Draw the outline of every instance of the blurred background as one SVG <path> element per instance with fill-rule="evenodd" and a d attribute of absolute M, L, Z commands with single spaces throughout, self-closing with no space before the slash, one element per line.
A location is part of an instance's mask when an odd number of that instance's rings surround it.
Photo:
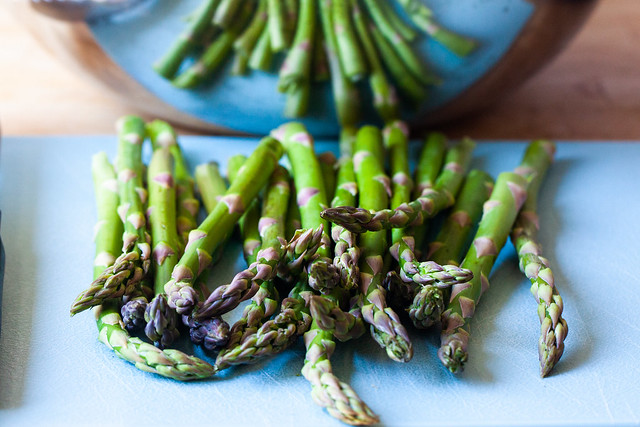
<path fill-rule="evenodd" d="M 602 0 L 579 33 L 562 52 L 530 80 L 490 108 L 440 128 L 453 137 L 467 135 L 479 139 L 524 139 L 542 137 L 558 139 L 589 140 L 636 140 L 640 138 L 640 51 L 637 42 L 640 38 L 640 5 L 637 0 Z M 0 121 L 3 135 L 88 134 L 113 133 L 112 126 L 116 118 L 127 112 L 141 113 L 111 91 L 85 77 L 44 47 L 16 14 L 9 1 L 4 0 L 0 6 Z"/>

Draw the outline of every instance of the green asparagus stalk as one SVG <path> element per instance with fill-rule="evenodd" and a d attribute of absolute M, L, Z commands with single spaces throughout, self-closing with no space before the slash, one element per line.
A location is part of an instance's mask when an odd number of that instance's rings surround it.
<path fill-rule="evenodd" d="M 214 162 L 208 162 L 197 166 L 194 174 L 199 193 L 207 213 L 213 211 L 219 200 L 226 191 L 227 190 L 227 186 L 220 172 L 218 163 Z"/>
<path fill-rule="evenodd" d="M 347 76 L 340 64 L 339 51 L 332 13 L 331 0 L 319 0 L 319 10 L 325 41 L 325 47 L 331 78 L 332 91 L 336 113 L 338 121 L 343 128 L 348 127 L 355 126 L 358 121 L 359 113 L 360 109 L 358 91 L 354 84 Z"/>
<path fill-rule="evenodd" d="M 365 321 L 371 325 L 371 332 L 373 337 L 379 345 L 385 349 L 389 357 L 396 361 L 403 362 L 409 361 L 413 354 L 412 344 L 405 329 L 396 313 L 386 303 L 386 292 L 382 285 L 384 276 L 383 265 L 383 256 L 388 249 L 386 231 L 362 233 L 359 237 L 359 245 L 362 252 L 360 259 L 360 265 L 361 287 L 364 299 L 361 311 Z M 389 180 L 383 170 L 384 150 L 381 133 L 377 128 L 370 126 L 364 126 L 357 134 L 354 152 L 354 163 L 357 182 L 359 190 L 359 205 L 363 210 L 374 209 L 382 209 L 388 206 L 391 189 Z"/>
<path fill-rule="evenodd" d="M 325 48 L 326 44 L 325 38 L 321 26 L 316 26 L 316 31 L 312 64 L 313 68 L 312 77 L 314 82 L 323 82 L 330 79 L 330 73 L 327 53 Z"/>
<path fill-rule="evenodd" d="M 238 12 L 243 10 L 243 5 L 245 9 L 249 9 L 254 5 L 252 4 L 246 5 L 244 0 L 220 0 L 220 4 L 216 10 L 212 21 L 214 25 L 227 29 L 232 27 L 236 21 Z M 253 3 L 251 0 L 247 3 Z"/>
<path fill-rule="evenodd" d="M 360 8 L 357 0 L 351 0 L 352 13 L 357 33 L 368 61 L 371 72 L 369 76 L 369 83 L 372 91 L 374 106 L 378 113 L 385 123 L 397 119 L 399 103 L 395 87 L 388 81 L 386 73 L 382 65 L 381 61 L 369 30 L 371 24 Z"/>
<path fill-rule="evenodd" d="M 328 151 L 322 153 L 317 156 L 319 162 L 323 177 L 324 186 L 327 194 L 326 195 L 327 200 L 333 199 L 336 185 L 337 175 L 336 177 L 337 160 L 336 156 L 332 152 Z"/>
<path fill-rule="evenodd" d="M 532 283 L 531 291 L 538 304 L 538 313 L 541 325 L 541 334 L 538 345 L 540 365 L 540 373 L 542 377 L 547 376 L 564 353 L 564 340 L 568 331 L 567 321 L 562 317 L 563 305 L 562 299 L 555 286 L 554 279 L 548 260 L 542 256 L 542 249 L 537 237 L 539 226 L 537 212 L 537 204 L 539 189 L 555 154 L 555 144 L 549 141 L 538 140 L 531 143 L 526 150 L 522 163 L 515 171 L 530 181 L 527 198 L 517 218 L 511 233 L 511 239 L 518 253 L 520 269 Z"/>
<path fill-rule="evenodd" d="M 198 60 L 195 63 L 172 79 L 172 84 L 177 87 L 183 89 L 193 88 L 201 84 L 218 69 L 226 58 L 233 47 L 235 41 L 248 22 L 254 9 L 255 2 L 251 1 L 249 5 L 239 9 L 238 16 L 233 19 L 233 23 L 222 31 L 205 50 Z M 234 4 L 240 4 L 242 1 L 235 0 L 228 2 Z M 217 10 L 216 15 L 222 10 L 223 4 L 221 4 Z M 227 0 L 220 0 L 224 3 Z"/>
<path fill-rule="evenodd" d="M 478 223 L 482 212 L 482 205 L 489 198 L 493 185 L 493 180 L 487 173 L 477 170 L 472 170 L 468 175 L 452 210 L 445 220 L 443 225 L 435 241 L 430 244 L 430 251 L 426 258 L 440 265 L 457 265 L 461 262 L 462 252 L 474 225 Z M 409 316 L 417 328 L 426 329 L 439 321 L 449 299 L 449 289 L 429 287 L 424 286 L 417 292 L 408 308 Z"/>
<path fill-rule="evenodd" d="M 146 308 L 144 316 L 146 322 L 145 331 L 148 338 L 157 346 L 163 348 L 171 344 L 179 335 L 177 327 L 177 313 L 168 306 L 164 289 L 164 284 L 170 280 L 172 270 L 177 263 L 180 253 L 180 241 L 177 233 L 176 218 L 176 198 L 174 184 L 172 156 L 168 148 L 161 148 L 154 151 L 148 170 L 149 208 L 147 212 L 151 228 L 154 281 L 154 291 L 156 296 Z"/>
<path fill-rule="evenodd" d="M 454 203 L 453 189 L 458 188 L 464 177 L 464 171 L 469 163 L 475 143 L 469 139 L 465 138 L 448 152 L 444 168 L 433 188 L 426 188 L 418 198 L 411 202 L 402 204 L 395 209 L 383 209 L 376 211 L 345 206 L 327 209 L 321 213 L 322 217 L 340 225 L 353 232 L 360 233 L 367 231 L 378 231 L 384 229 L 409 227 L 422 224 L 423 220 L 431 217 Z"/>
<path fill-rule="evenodd" d="M 284 146 L 291 165 L 297 194 L 297 202 L 300 209 L 302 227 L 306 229 L 313 229 L 323 226 L 323 240 L 317 252 L 317 258 L 308 266 L 309 284 L 313 289 L 324 292 L 329 290 L 339 284 L 340 274 L 332 262 L 331 255 L 330 239 L 326 221 L 320 217 L 320 213 L 327 204 L 326 191 L 324 185 L 321 167 L 314 151 L 313 139 L 301 123 L 292 122 L 283 125 L 272 132 L 275 138 L 281 141 Z"/>
<path fill-rule="evenodd" d="M 120 205 L 117 210 L 124 224 L 124 228 L 122 254 L 115 261 L 113 265 L 105 269 L 93 282 L 90 287 L 79 295 L 71 306 L 71 316 L 92 307 L 101 304 L 106 300 L 116 298 L 133 293 L 136 288 L 146 276 L 150 267 L 151 251 L 144 212 L 144 203 L 146 199 L 146 192 L 142 183 L 142 161 L 141 157 L 142 145 L 145 138 L 145 123 L 137 116 L 125 116 L 118 121 L 118 185 L 120 196 Z"/>
<path fill-rule="evenodd" d="M 159 120 L 155 120 L 147 125 L 147 132 L 150 138 L 154 150 L 164 147 L 168 148 L 172 155 L 174 163 L 174 172 L 177 202 L 176 208 L 177 212 L 177 230 L 183 246 L 187 243 L 189 232 L 197 227 L 197 214 L 199 210 L 199 201 L 195 196 L 194 185 L 194 181 L 177 139 L 177 135 L 174 129 L 166 122 Z"/>
<path fill-rule="evenodd" d="M 307 351 L 302 374 L 312 385 L 312 397 L 319 406 L 326 408 L 330 415 L 348 424 L 357 425 L 370 425 L 379 422 L 379 418 L 359 397 L 349 384 L 341 381 L 333 374 L 330 358 L 335 348 L 332 332 L 320 329 L 314 318 L 310 330 L 303 335 Z"/>
<path fill-rule="evenodd" d="M 189 242 L 182 257 L 174 269 L 172 275 L 172 280 L 165 285 L 165 290 L 169 297 L 169 305 L 176 308 L 180 314 L 187 314 L 193 309 L 197 301 L 197 296 L 193 288 L 193 283 L 198 276 L 211 262 L 214 249 L 222 242 L 251 202 L 266 183 L 269 177 L 283 153 L 282 145 L 275 139 L 268 137 L 263 139 L 244 165 L 243 169 L 214 210 L 207 217 L 199 227 L 191 232 L 189 236 Z"/>
<path fill-rule="evenodd" d="M 250 56 L 248 64 L 249 68 L 254 70 L 269 71 L 272 65 L 274 51 L 272 51 L 270 39 L 270 34 L 268 26 L 265 26 L 259 38 L 257 43 Z"/>
<path fill-rule="evenodd" d="M 253 16 L 250 22 L 234 43 L 233 46 L 235 53 L 235 58 L 232 73 L 236 75 L 246 74 L 247 69 L 250 57 L 264 29 L 266 28 L 268 19 L 267 0 L 258 0 L 258 7 Z"/>
<path fill-rule="evenodd" d="M 435 20 L 433 12 L 420 0 L 399 0 L 399 2 L 406 12 L 409 17 L 416 26 L 430 36 L 447 48 L 459 56 L 466 56 L 473 52 L 477 47 L 477 42 L 473 40 L 450 31 L 439 25 Z"/>
<path fill-rule="evenodd" d="M 177 72 L 186 56 L 194 49 L 200 39 L 205 33 L 209 27 L 212 18 L 220 0 L 206 0 L 202 2 L 189 21 L 188 28 L 182 33 L 178 37 L 173 43 L 167 52 L 155 63 L 153 67 L 157 73 L 167 79 L 173 78 Z"/>
<path fill-rule="evenodd" d="M 308 303 L 311 315 L 318 327 L 324 331 L 330 331 L 335 338 L 343 342 L 353 339 L 357 339 L 365 333 L 366 329 L 361 312 L 361 304 L 358 302 L 350 304 L 351 310 L 347 312 L 341 309 L 339 303 L 339 299 L 334 296 L 320 295 L 314 295 L 309 298 Z M 338 292 L 331 292 L 339 295 L 344 294 L 343 290 L 339 289 Z"/>
<path fill-rule="evenodd" d="M 408 23 L 400 17 L 392 5 L 388 2 L 378 0 L 378 4 L 384 17 L 386 17 L 395 32 L 405 40 L 411 43 L 418 36 L 417 31 Z"/>
<path fill-rule="evenodd" d="M 286 225 L 285 223 L 286 233 L 286 237 L 289 239 L 293 237 L 297 230 L 302 229 L 300 211 L 298 206 L 296 197 L 290 197 L 287 212 Z M 291 194 L 297 194 L 293 180 L 291 180 L 290 184 Z"/>
<path fill-rule="evenodd" d="M 347 78 L 353 81 L 361 80 L 368 72 L 366 59 L 362 52 L 352 23 L 349 2 L 345 1 L 330 1 L 331 13 L 331 18 L 333 22 L 333 30 L 337 45 L 337 49 L 342 69 Z M 325 35 L 328 34 L 325 27 Z"/>
<path fill-rule="evenodd" d="M 287 38 L 285 28 L 285 15 L 284 10 L 285 6 L 281 0 L 268 0 L 268 24 L 270 35 L 271 47 L 274 52 L 279 52 L 285 50 L 288 46 Z"/>
<path fill-rule="evenodd" d="M 468 358 L 468 352 L 467 348 L 469 337 L 468 326 L 481 296 L 489 287 L 488 278 L 496 258 L 504 245 L 518 213 L 527 195 L 527 180 L 516 173 L 504 172 L 499 175 L 490 199 L 484 204 L 483 215 L 472 243 L 461 265 L 473 272 L 474 278 L 467 283 L 456 285 L 452 288 L 450 301 L 442 317 L 441 345 L 438 355 L 443 364 L 452 372 L 458 372 L 462 370 Z"/>
<path fill-rule="evenodd" d="M 130 337 L 123 325 L 115 301 L 111 300 L 96 308 L 96 319 L 100 340 L 121 358 L 135 365 L 138 369 L 182 381 L 211 377 L 215 372 L 214 368 L 206 362 L 176 350 L 161 350 L 136 338 Z M 123 225 L 117 213 L 118 199 L 116 175 L 105 153 L 99 153 L 93 157 L 92 163 L 93 177 L 97 203 L 98 223 L 96 230 L 96 255 L 94 265 L 94 278 L 98 277 L 106 268 L 112 265 L 121 250 L 123 230 Z"/>
<path fill-rule="evenodd" d="M 446 150 L 447 140 L 444 134 L 435 132 L 431 132 L 427 137 L 422 148 L 415 173 L 415 186 L 413 194 L 414 199 L 418 198 L 426 188 L 432 188 L 441 169 L 444 159 Z M 421 225 L 413 228 L 412 233 L 414 235 L 415 249 L 419 253 L 422 249 L 427 230 L 427 223 Z"/>

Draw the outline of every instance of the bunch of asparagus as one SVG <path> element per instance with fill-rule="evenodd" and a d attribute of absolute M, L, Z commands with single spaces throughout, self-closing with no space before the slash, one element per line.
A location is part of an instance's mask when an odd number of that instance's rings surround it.
<path fill-rule="evenodd" d="M 350 385 L 334 375 L 330 361 L 337 342 L 360 338 L 367 331 L 393 361 L 409 362 L 414 352 L 403 316 L 419 329 L 436 326 L 442 327 L 442 346 L 437 354 L 451 372 L 461 371 L 468 358 L 469 324 L 481 295 L 487 290 L 492 265 L 510 233 L 520 258 L 520 268 L 531 281 L 541 323 L 539 350 L 542 376 L 548 374 L 562 354 L 568 325 L 561 315 L 563 306 L 537 239 L 536 195 L 553 156 L 554 144 L 539 140 L 530 145 L 519 168 L 500 174 L 494 185 L 492 178 L 478 169 L 467 172 L 475 144 L 467 138 L 449 147 L 443 134 L 430 134 L 426 140 L 414 174 L 410 172 L 408 131 L 404 122 L 392 121 L 382 130 L 375 127 L 345 128 L 340 139 L 340 157 L 315 151 L 313 138 L 301 123 L 286 123 L 261 140 L 251 156 L 232 156 L 228 162 L 226 181 L 215 163 L 197 165 L 193 180 L 172 127 L 161 121 L 146 123 L 132 115 L 119 120 L 118 160 L 114 169 L 104 152 L 94 156 L 93 170 L 98 212 L 94 282 L 72 303 L 72 315 L 95 306 L 100 340 L 137 368 L 179 380 L 203 379 L 238 364 L 255 363 L 285 350 L 302 336 L 307 349 L 301 373 L 310 382 L 313 399 L 331 415 L 351 425 L 373 425 L 379 419 Z M 238 226 L 247 268 L 237 273 L 230 283 L 209 290 L 207 274 Z M 214 364 L 170 348 L 183 331 L 215 359 Z M 439 212 L 445 217 L 439 232 L 426 233 L 425 224 Z M 147 167 L 142 161 L 142 143 L 148 136 L 154 151 Z M 232 326 L 222 318 L 244 302 L 241 316 Z M 207 215 L 198 223 L 199 195 Z M 292 168 L 288 169 L 278 164 L 284 154 Z M 436 235 L 432 242 L 424 242 L 427 235 Z"/>
<path fill-rule="evenodd" d="M 194 89 L 210 81 L 229 57 L 233 56 L 232 75 L 246 75 L 250 70 L 270 72 L 279 63 L 278 91 L 287 96 L 285 117 L 302 117 L 307 113 L 313 83 L 331 80 L 337 118 L 342 126 L 355 126 L 359 119 L 359 82 L 368 81 L 374 106 L 384 121 L 396 115 L 399 105 L 398 87 L 401 97 L 415 105 L 426 97 L 428 87 L 440 82 L 411 45 L 421 31 L 461 57 L 468 55 L 477 47 L 475 41 L 449 31 L 437 22 L 431 9 L 419 0 L 397 0 L 396 5 L 383 0 L 203 0 L 197 9 L 190 15 L 185 29 L 176 39 L 167 51 L 154 65 L 156 72 L 180 89 Z"/>

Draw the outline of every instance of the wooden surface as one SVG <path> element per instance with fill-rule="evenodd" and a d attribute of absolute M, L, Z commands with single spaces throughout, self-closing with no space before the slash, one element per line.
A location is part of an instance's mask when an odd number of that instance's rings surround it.
<path fill-rule="evenodd" d="M 527 83 L 497 105 L 477 115 L 446 125 L 443 130 L 452 136 L 468 135 L 480 139 L 524 139 L 540 137 L 559 139 L 640 139 L 640 48 L 636 45 L 640 37 L 640 8 L 636 0 L 603 0 L 578 36 L 559 57 Z M 0 123 L 4 135 L 112 133 L 114 120 L 122 114 L 136 112 L 113 93 L 84 78 L 75 70 L 67 69 L 40 46 L 34 39 L 13 17 L 3 2 L 0 6 L 0 81 Z"/>

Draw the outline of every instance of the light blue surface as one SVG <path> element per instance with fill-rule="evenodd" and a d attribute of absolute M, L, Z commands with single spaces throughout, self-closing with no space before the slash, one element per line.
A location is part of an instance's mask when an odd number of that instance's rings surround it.
<path fill-rule="evenodd" d="M 472 325 L 469 365 L 463 375 L 453 376 L 440 365 L 436 355 L 438 336 L 410 331 L 415 345 L 415 359 L 404 365 L 390 361 L 369 337 L 338 346 L 333 362 L 336 374 L 349 381 L 388 426 L 638 425 L 640 418 L 640 371 L 638 311 L 640 295 L 637 267 L 640 256 L 640 198 L 638 194 L 640 143 L 561 143 L 540 197 L 541 241 L 554 269 L 557 284 L 564 299 L 569 330 L 564 357 L 550 378 L 538 378 L 537 344 L 539 329 L 535 303 L 521 274 L 510 242 L 502 253 L 491 277 L 492 286 L 481 302 Z M 304 352 L 301 344 L 266 363 L 230 370 L 221 378 L 185 385 L 142 372 L 114 356 L 98 339 L 91 312 L 68 318 L 69 304 L 91 279 L 95 214 L 90 168 L 91 155 L 102 149 L 113 155 L 116 145 L 113 137 L 7 138 L 3 141 L 0 171 L 0 208 L 3 213 L 2 235 L 7 252 L 0 345 L 0 425 L 196 425 L 340 426 L 311 401 L 309 385 L 299 373 Z M 225 138 L 184 137 L 182 141 L 191 165 L 215 159 L 223 164 L 232 153 L 250 153 L 256 141 Z M 474 164 L 494 174 L 516 167 L 525 147 L 524 143 L 481 143 L 477 149 Z M 215 271 L 217 281 L 226 281 L 241 264 L 237 245 Z M 319 150 L 337 147 L 319 143 Z"/>
<path fill-rule="evenodd" d="M 161 57 L 174 39 L 184 29 L 184 20 L 199 4 L 200 0 L 177 1 L 156 1 L 144 7 L 137 13 L 129 13 L 126 18 L 94 22 L 90 26 L 95 38 L 109 56 L 131 76 L 159 98 L 180 110 L 210 123 L 239 131 L 257 134 L 265 134 L 285 120 L 282 115 L 286 97 L 276 91 L 277 73 L 256 72 L 244 77 L 229 76 L 230 60 L 210 84 L 192 91 L 176 89 L 152 70 L 151 64 Z M 468 58 L 459 58 L 434 41 L 423 36 L 419 44 L 419 49 L 426 61 L 444 82 L 441 86 L 432 88 L 426 103 L 415 112 L 404 112 L 405 118 L 420 117 L 453 99 L 489 71 L 508 49 L 534 10 L 533 4 L 522 0 L 432 0 L 427 2 L 433 9 L 437 18 L 445 27 L 473 38 L 480 43 L 480 48 Z M 316 85 L 309 117 L 303 121 L 314 135 L 337 135 L 339 130 L 336 120 L 329 88 L 327 84 L 323 86 Z M 365 113 L 368 121 L 376 120 L 378 116 L 370 109 Z M 362 93 L 369 92 L 367 87 Z"/>

